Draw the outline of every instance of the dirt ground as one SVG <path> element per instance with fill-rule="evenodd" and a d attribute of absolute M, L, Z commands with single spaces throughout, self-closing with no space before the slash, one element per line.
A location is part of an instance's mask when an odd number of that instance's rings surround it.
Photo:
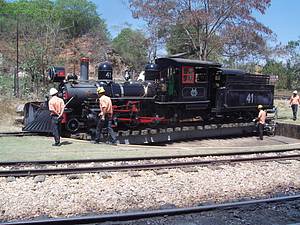
<path fill-rule="evenodd" d="M 2 97 L 0 97 L 0 132 L 8 132 L 21 131 L 22 127 L 22 124 L 19 124 L 15 122 L 16 118 L 20 117 L 19 116 L 16 112 L 17 106 L 21 104 L 23 104 L 27 101 L 15 99 L 9 99 Z"/>

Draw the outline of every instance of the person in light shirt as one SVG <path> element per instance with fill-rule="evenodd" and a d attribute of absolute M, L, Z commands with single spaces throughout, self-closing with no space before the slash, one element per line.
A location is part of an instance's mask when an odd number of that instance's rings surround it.
<path fill-rule="evenodd" d="M 111 126 L 112 124 L 112 119 L 113 113 L 112 102 L 110 98 L 111 97 L 106 96 L 105 93 L 105 89 L 102 87 L 98 87 L 97 90 L 97 92 L 100 98 L 99 99 L 99 103 L 100 109 L 99 118 L 96 129 L 96 135 L 94 143 L 96 143 L 94 144 L 100 143 L 100 138 L 102 130 L 104 126 L 107 127 L 108 131 L 109 134 L 111 138 L 111 142 L 108 143 L 111 144 L 116 145 L 116 136 Z"/>
<path fill-rule="evenodd" d="M 294 93 L 293 94 L 290 99 L 290 105 L 292 109 L 293 115 L 293 120 L 295 121 L 297 119 L 297 115 L 298 109 L 300 103 L 300 99 L 299 95 L 298 95 L 296 90 L 292 92 Z"/>
<path fill-rule="evenodd" d="M 52 132 L 54 137 L 55 144 L 54 142 L 53 146 L 60 146 L 60 133 L 61 131 L 60 124 L 64 110 L 65 106 L 63 99 L 59 98 L 57 95 L 58 91 L 54 88 L 51 88 L 49 92 L 51 99 L 50 99 L 48 104 L 51 117 L 52 128 Z"/>
<path fill-rule="evenodd" d="M 263 132 L 265 124 L 266 117 L 267 115 L 266 116 L 266 111 L 263 110 L 263 106 L 262 105 L 258 105 L 258 108 L 259 112 L 258 117 L 253 121 L 257 121 L 258 125 L 258 132 L 260 140 L 263 140 Z"/>

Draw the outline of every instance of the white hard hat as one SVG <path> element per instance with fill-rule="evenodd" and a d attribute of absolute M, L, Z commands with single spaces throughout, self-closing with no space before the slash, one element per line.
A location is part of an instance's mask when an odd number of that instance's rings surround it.
<path fill-rule="evenodd" d="M 49 92 L 50 95 L 52 96 L 58 93 L 57 89 L 53 88 L 51 88 Z"/>
<path fill-rule="evenodd" d="M 292 92 L 294 93 L 292 94 L 297 94 L 297 90 L 296 90 Z"/>

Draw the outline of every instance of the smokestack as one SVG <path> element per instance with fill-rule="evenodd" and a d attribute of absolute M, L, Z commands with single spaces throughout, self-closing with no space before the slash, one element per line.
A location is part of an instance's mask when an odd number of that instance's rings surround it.
<path fill-rule="evenodd" d="M 80 59 L 80 80 L 89 80 L 89 63 L 90 59 L 88 57 L 84 57 Z"/>

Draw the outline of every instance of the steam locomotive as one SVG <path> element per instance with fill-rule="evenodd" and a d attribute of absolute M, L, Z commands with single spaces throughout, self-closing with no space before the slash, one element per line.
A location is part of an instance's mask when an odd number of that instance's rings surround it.
<path fill-rule="evenodd" d="M 140 126 L 151 127 L 166 124 L 176 124 L 186 121 L 197 121 L 206 124 L 216 122 L 220 123 L 233 122 L 248 122 L 257 116 L 257 105 L 262 104 L 266 110 L 273 108 L 274 86 L 269 83 L 270 77 L 266 75 L 251 74 L 240 70 L 225 69 L 218 63 L 180 58 L 157 58 L 154 63 L 146 65 L 143 80 L 135 81 L 113 82 L 113 66 L 107 62 L 100 64 L 98 68 L 98 80 L 89 80 L 89 58 L 81 58 L 80 79 L 73 75 L 66 77 L 64 67 L 52 67 L 49 71 L 49 76 L 52 81 L 58 84 L 59 95 L 63 98 L 67 106 L 64 112 L 62 123 L 65 132 L 75 133 L 79 131 L 87 131 L 95 126 L 99 109 L 96 88 L 102 86 L 105 90 L 107 95 L 111 97 L 113 105 L 115 129 L 122 127 L 136 127 Z M 44 108 L 28 102 L 25 107 L 25 125 L 24 130 L 50 132 L 52 127 L 46 122 L 50 118 L 46 103 Z"/>

